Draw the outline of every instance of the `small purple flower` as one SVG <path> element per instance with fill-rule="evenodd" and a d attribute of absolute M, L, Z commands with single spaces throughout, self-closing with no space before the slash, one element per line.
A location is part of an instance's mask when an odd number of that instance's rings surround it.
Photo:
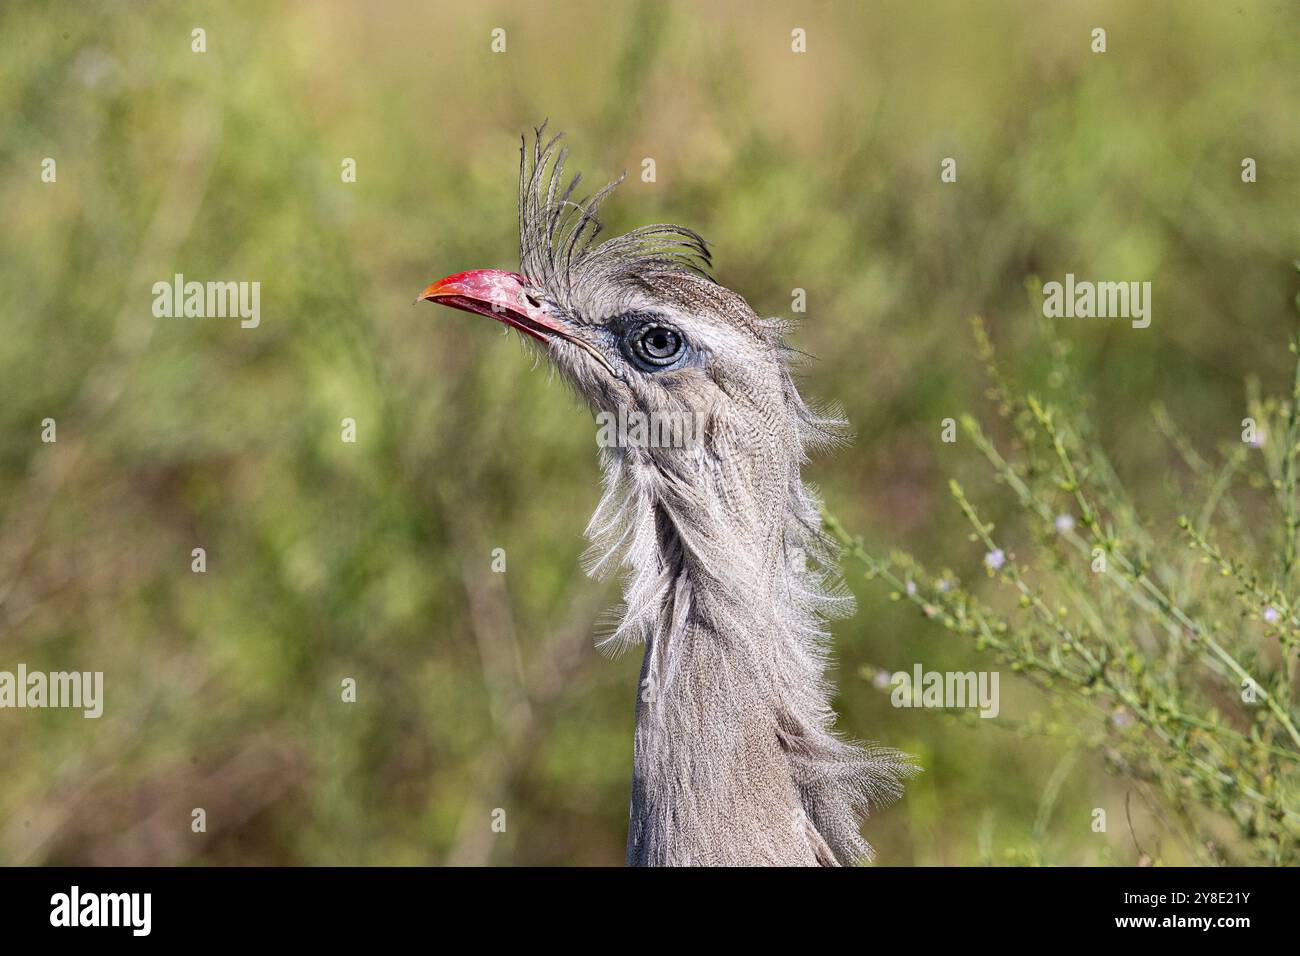
<path fill-rule="evenodd" d="M 1277 622 L 1280 618 L 1280 613 L 1276 608 L 1270 605 L 1265 608 L 1262 615 L 1264 620 L 1268 623 L 1272 624 Z"/>
<path fill-rule="evenodd" d="M 951 590 L 953 586 L 953 582 L 952 582 L 946 578 L 939 580 L 937 587 L 938 591 L 942 593 L 946 593 Z"/>
<path fill-rule="evenodd" d="M 1057 533 L 1064 534 L 1073 530 L 1075 526 L 1075 520 L 1071 514 L 1067 513 L 1059 514 L 1055 519 L 1054 524 Z"/>
<path fill-rule="evenodd" d="M 1111 718 L 1113 724 L 1118 727 L 1122 727 L 1127 725 L 1132 722 L 1132 717 L 1122 708 L 1116 708 L 1113 712 Z"/>
<path fill-rule="evenodd" d="M 882 669 L 876 671 L 872 682 L 875 687 L 882 690 L 890 687 L 892 682 L 892 675 L 887 671 Z"/>
<path fill-rule="evenodd" d="M 906 591 L 909 596 L 914 596 L 917 591 L 917 587 L 914 581 L 909 579 L 906 583 L 905 587 Z"/>
<path fill-rule="evenodd" d="M 1006 564 L 1006 556 L 1003 550 L 999 548 L 987 553 L 984 558 L 984 562 L 987 567 L 995 571 L 1000 569 Z"/>

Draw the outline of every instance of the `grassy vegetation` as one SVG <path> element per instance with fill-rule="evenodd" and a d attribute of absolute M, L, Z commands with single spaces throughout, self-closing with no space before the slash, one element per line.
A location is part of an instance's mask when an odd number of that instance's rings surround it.
<path fill-rule="evenodd" d="M 1096 513 L 1123 528 L 1119 553 L 1169 566 L 1187 614 L 1247 668 L 1282 674 L 1281 638 L 1233 571 L 1210 587 L 1221 554 L 1276 600 L 1295 594 L 1284 548 L 1296 477 L 1283 467 L 1293 377 L 1300 148 L 1300 22 L 1270 2 L 742 4 L 738 3 L 300 4 L 6 4 L 0 12 L 0 198 L 8 225 L 0 244 L 0 667 L 104 670 L 106 712 L 0 711 L 0 863 L 616 863 L 623 857 L 637 660 L 605 661 L 591 648 L 594 623 L 616 594 L 580 576 L 581 530 L 598 496 L 594 424 L 489 323 L 410 303 L 429 280 L 463 268 L 513 266 L 518 135 L 545 117 L 568 134 L 574 165 L 595 182 L 633 172 L 605 209 L 609 228 L 679 220 L 713 242 L 719 277 L 765 315 L 788 315 L 796 287 L 809 303 L 794 344 L 811 355 L 804 393 L 845 406 L 857 441 L 810 468 L 833 514 L 877 556 L 894 545 L 963 582 L 962 598 L 998 619 L 1019 619 L 999 577 L 1018 572 L 1035 588 L 1063 543 L 1030 520 L 980 450 L 984 442 L 1042 480 L 1052 514 L 1067 507 L 1050 421 L 1069 456 L 1102 456 L 1114 473 Z M 1273 702 L 1248 711 L 1175 640 L 1160 645 L 1207 690 L 1178 713 L 1223 724 L 1181 745 L 1212 764 L 1228 729 L 1245 738 L 1228 773 L 1265 797 L 1261 812 L 1177 779 L 1104 772 L 1135 738 L 1147 725 L 1082 722 L 1059 687 L 1004 675 L 998 720 L 897 709 L 871 683 L 877 669 L 980 670 L 991 658 L 855 572 L 860 613 L 836 626 L 844 729 L 918 754 L 927 771 L 866 828 L 883 864 L 1281 862 L 1295 846 L 1267 815 L 1295 804 L 1281 712 L 1296 720 L 1291 688 L 1260 677 Z M 1036 285 L 1065 275 L 1153 283 L 1153 324 L 1063 318 L 1045 332 Z M 175 275 L 262 282 L 261 323 L 153 317 L 151 285 Z M 1097 638 L 1145 640 L 1121 598 L 1096 590 Z M 992 395 L 968 317 L 979 313 L 1011 387 Z M 990 577 L 969 516 L 1017 561 Z M 1276 442 L 1242 452 L 1241 420 L 1251 414 Z M 1240 460 L 1240 492 L 1218 488 L 1219 463 Z M 940 442 L 941 420 L 971 420 L 954 444 Z M 1108 53 L 1088 51 L 1095 26 L 1108 29 Z M 808 53 L 790 52 L 792 27 L 807 29 Z M 942 158 L 957 159 L 957 183 L 939 182 Z M 507 29 L 507 53 L 489 51 L 492 28 Z M 1258 183 L 1241 183 L 1242 158 L 1258 161 Z M 190 832 L 192 808 L 207 809 L 207 833 Z M 340 442 L 341 419 L 356 419 L 358 442 Z M 39 441 L 44 418 L 57 420 L 58 443 Z M 1162 702 L 1173 684 L 1133 682 Z M 194 547 L 207 549 L 207 573 L 190 572 Z M 43 158 L 57 159 L 57 183 L 40 181 Z M 345 677 L 357 680 L 357 703 L 339 701 Z M 206 29 L 207 53 L 191 52 L 193 28 Z M 340 181 L 343 158 L 356 159 L 357 182 Z M 636 176 L 645 157 L 656 159 L 656 182 Z M 507 811 L 506 833 L 489 829 L 494 807 Z M 492 573 L 492 549 L 505 549 L 508 572 Z"/>
<path fill-rule="evenodd" d="M 1009 461 L 971 415 L 962 416 L 963 432 L 1025 512 L 1025 521 L 1009 533 L 984 520 L 958 481 L 950 481 L 951 496 L 972 528 L 969 539 L 985 549 L 984 566 L 1016 599 L 1017 611 L 1008 613 L 986 603 L 948 569 L 931 575 L 906 551 L 877 558 L 828 514 L 828 525 L 851 557 L 866 564 L 868 579 L 880 578 L 892 585 L 891 599 L 911 601 L 924 615 L 1041 687 L 1052 703 L 1048 717 L 1037 713 L 1016 729 L 1098 753 L 1109 771 L 1130 782 L 1191 859 L 1204 864 L 1252 862 L 1293 865 L 1300 829 L 1300 738 L 1293 704 L 1299 621 L 1292 596 L 1297 537 L 1295 472 L 1300 450 L 1300 363 L 1287 399 L 1250 402 L 1241 445 L 1211 467 L 1156 405 L 1151 411 L 1191 473 L 1180 501 L 1203 500 L 1163 533 L 1140 517 L 1104 451 L 1068 367 L 1065 342 L 1051 343 L 1060 362 L 1051 380 L 1053 399 L 1015 392 L 998 366 L 982 320 L 974 320 L 975 338 L 991 379 L 990 391 L 1018 453 Z M 1272 520 L 1244 522 L 1237 486 L 1245 499 L 1253 489 L 1270 488 L 1277 494 Z M 1159 836 L 1149 853 L 1132 833 L 1143 865 L 1162 857 Z M 1237 842 L 1225 848 L 1215 824 L 1235 823 Z M 1098 833 L 1107 827 L 1106 807 L 1093 810 Z M 1026 555 L 1007 550 L 1013 537 L 1024 541 Z M 1228 557 L 1219 541 L 1227 541 L 1242 558 Z M 1038 847 L 1030 847 L 1023 859 L 1040 862 Z M 1047 792 L 1055 800 L 1056 775 Z"/>

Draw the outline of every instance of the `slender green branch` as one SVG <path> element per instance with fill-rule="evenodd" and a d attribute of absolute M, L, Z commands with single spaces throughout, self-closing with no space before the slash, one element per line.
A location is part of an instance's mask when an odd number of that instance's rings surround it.
<path fill-rule="evenodd" d="M 1007 614 L 980 600 L 949 571 L 932 578 L 909 554 L 874 555 L 829 513 L 824 525 L 847 555 L 938 624 L 992 652 L 1059 702 L 1076 709 L 1081 722 L 1076 743 L 1103 750 L 1110 769 L 1148 783 L 1170 801 L 1173 813 L 1163 821 L 1186 835 L 1206 833 L 1201 807 L 1231 821 L 1259 857 L 1273 863 L 1294 862 L 1300 847 L 1300 739 L 1292 697 L 1300 632 L 1300 609 L 1290 590 L 1299 553 L 1296 490 L 1300 445 L 1300 361 L 1288 403 L 1260 400 L 1252 384 L 1247 407 L 1284 437 L 1258 458 L 1268 470 L 1284 533 L 1272 582 L 1251 567 L 1260 554 L 1255 513 L 1248 526 L 1234 498 L 1235 486 L 1252 457 L 1247 446 L 1232 447 L 1213 465 L 1183 436 L 1161 406 L 1152 415 L 1190 471 L 1203 498 L 1180 522 L 1189 557 L 1174 558 L 1177 535 L 1152 529 L 1142 520 L 1086 419 L 1060 422 L 1053 404 L 1015 391 L 998 367 L 985 325 L 976 318 L 972 327 L 998 415 L 1012 431 L 1015 454 L 1006 458 L 971 415 L 961 416 L 964 433 L 1028 516 L 1026 561 L 1011 548 L 1020 535 L 996 532 L 957 482 L 949 482 L 952 495 L 984 553 L 987 573 L 1009 586 L 1019 611 Z M 1064 360 L 1067 348 L 1057 340 L 1053 347 L 1053 395 L 1077 411 L 1085 405 Z M 1227 606 L 1262 625 L 1229 631 L 1209 610 Z M 1230 557 L 1216 542 L 1224 537 L 1219 523 L 1245 550 L 1244 558 Z M 1207 849 L 1203 840 L 1193 854 L 1219 863 L 1236 850 Z M 1279 663 L 1269 648 L 1273 638 L 1282 652 Z M 1197 562 L 1216 573 L 1193 574 Z M 1244 478 L 1259 481 L 1252 466 Z"/>

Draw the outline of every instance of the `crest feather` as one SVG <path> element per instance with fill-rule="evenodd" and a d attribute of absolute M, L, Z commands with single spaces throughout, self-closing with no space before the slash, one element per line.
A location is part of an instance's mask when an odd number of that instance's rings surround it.
<path fill-rule="evenodd" d="M 589 278 L 660 271 L 687 271 L 710 279 L 711 257 L 705 240 L 693 230 L 672 224 L 646 225 L 596 244 L 595 240 L 603 228 L 598 215 L 600 204 L 626 178 L 626 172 L 590 196 L 574 199 L 582 175 L 578 173 L 565 183 L 564 170 L 568 152 L 559 146 L 561 133 L 545 139 L 546 122 L 536 128 L 530 157 L 527 140 L 521 138 L 519 194 L 520 264 L 522 274 L 565 307 L 572 303 L 574 287 Z"/>

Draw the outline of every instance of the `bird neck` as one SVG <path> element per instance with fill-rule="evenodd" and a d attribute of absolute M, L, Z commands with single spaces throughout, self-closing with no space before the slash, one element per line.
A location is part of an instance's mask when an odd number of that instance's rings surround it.
<path fill-rule="evenodd" d="M 855 859 L 869 851 L 858 833 L 857 814 L 864 802 L 860 784 L 862 753 L 833 735 L 823 620 L 852 610 L 852 600 L 827 565 L 817 503 L 799 479 L 797 466 L 762 468 L 748 475 L 716 474 L 690 484 L 622 456 L 606 461 L 606 493 L 589 529 L 595 545 L 591 570 L 598 573 L 617 561 L 627 572 L 624 614 L 606 643 L 616 647 L 645 642 L 637 708 L 628 863 L 827 864 Z"/>

